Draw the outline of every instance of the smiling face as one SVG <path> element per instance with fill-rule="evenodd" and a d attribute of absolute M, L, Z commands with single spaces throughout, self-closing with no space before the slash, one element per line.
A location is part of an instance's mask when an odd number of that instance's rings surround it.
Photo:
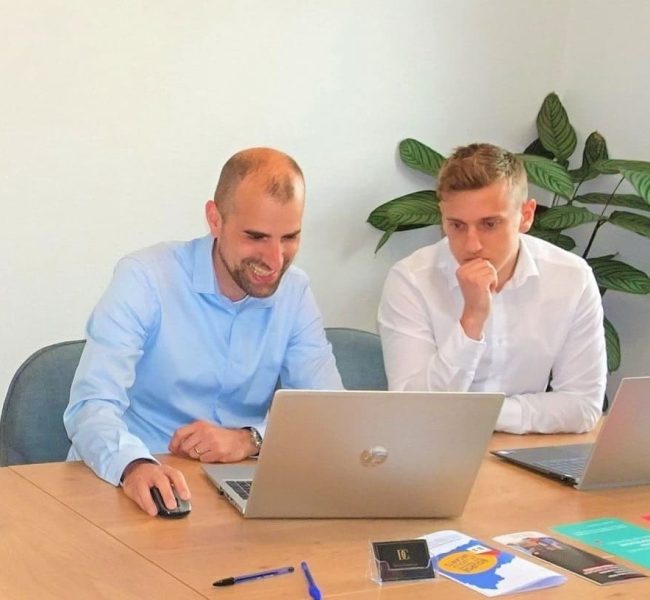
<path fill-rule="evenodd" d="M 277 289 L 284 273 L 289 267 L 299 248 L 301 226 L 304 203 L 304 185 L 300 177 L 294 175 L 292 198 L 279 199 L 270 192 L 268 177 L 262 172 L 254 172 L 244 178 L 233 191 L 226 210 L 220 210 L 212 199 L 206 205 L 206 215 L 211 232 L 216 239 L 213 251 L 213 262 L 220 291 L 231 300 L 236 301 L 248 295 L 261 298 L 271 296 Z"/>
<path fill-rule="evenodd" d="M 534 200 L 522 201 L 514 197 L 512 187 L 506 179 L 500 179 L 484 187 L 477 189 L 446 192 L 440 202 L 443 228 L 449 240 L 450 251 L 460 265 L 477 258 L 481 258 L 490 262 L 497 269 L 499 290 L 511 276 L 515 268 L 519 247 L 519 233 L 528 231 L 532 224 L 536 204 Z"/>

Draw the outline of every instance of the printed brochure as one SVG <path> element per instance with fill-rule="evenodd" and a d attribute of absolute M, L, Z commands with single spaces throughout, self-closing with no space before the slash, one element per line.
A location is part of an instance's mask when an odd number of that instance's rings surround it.
<path fill-rule="evenodd" d="M 499 550 L 457 531 L 445 530 L 422 536 L 427 542 L 431 556 L 437 559 L 437 571 L 442 575 L 490 597 L 556 586 L 565 582 L 566 578 L 548 569 L 505 551 Z"/>
<path fill-rule="evenodd" d="M 492 539 L 498 542 L 567 570 L 600 585 L 615 583 L 632 579 L 645 578 L 646 575 L 561 541 L 542 533 L 534 532 L 521 532 L 498 536 Z"/>
<path fill-rule="evenodd" d="M 617 518 L 602 518 L 572 524 L 560 525 L 551 528 L 555 531 L 584 543 L 621 557 L 646 568 L 650 568 L 650 530 L 626 522 Z"/>

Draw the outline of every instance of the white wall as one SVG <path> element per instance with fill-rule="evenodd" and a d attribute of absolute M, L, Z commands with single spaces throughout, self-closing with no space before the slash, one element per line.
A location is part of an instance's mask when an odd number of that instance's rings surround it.
<path fill-rule="evenodd" d="M 650 21 L 650 3 L 645 0 L 622 0 L 618 2 L 603 0 L 574 0 L 568 15 L 565 93 L 562 100 L 580 137 L 580 151 L 585 137 L 595 129 L 604 135 L 612 158 L 650 160 L 650 80 L 648 76 L 648 59 L 650 55 L 650 42 L 647 25 Z M 622 344 L 623 358 L 622 367 L 609 379 L 608 392 L 612 398 L 622 376 L 650 375 L 650 295 L 638 296 L 608 291 L 604 298 L 605 312 L 618 330 Z M 591 254 L 595 256 L 619 251 L 619 258 L 650 274 L 650 240 L 607 224 L 600 231 Z M 613 177 L 608 181 L 598 180 L 598 191 L 612 191 L 619 179 Z M 636 193 L 630 186 L 624 186 L 618 191 Z"/>
<path fill-rule="evenodd" d="M 386 271 L 393 262 L 438 235 L 430 229 L 398 234 L 374 257 L 373 251 L 380 234 L 364 222 L 372 207 L 395 196 L 431 186 L 429 180 L 402 167 L 395 146 L 404 137 L 417 137 L 446 154 L 455 145 L 484 139 L 522 150 L 534 135 L 534 118 L 544 94 L 554 89 L 572 103 L 576 125 L 589 130 L 592 114 L 597 127 L 614 126 L 609 145 L 633 156 L 648 157 L 650 148 L 637 146 L 639 130 L 630 114 L 641 113 L 648 96 L 638 74 L 645 62 L 639 53 L 626 68 L 633 83 L 622 77 L 592 103 L 600 66 L 582 46 L 590 41 L 587 30 L 580 39 L 581 1 L 572 12 L 559 0 L 504 0 L 488 3 L 477 0 L 140 0 L 22 0 L 0 0 L 0 199 L 4 218 L 0 224 L 1 337 L 0 356 L 0 396 L 21 361 L 38 347 L 60 340 L 82 337 L 85 319 L 107 282 L 116 259 L 126 252 L 165 239 L 187 239 L 205 233 L 201 206 L 212 193 L 222 162 L 238 149 L 255 145 L 272 145 L 293 154 L 307 174 L 308 203 L 299 265 L 309 272 L 327 324 L 374 328 L 375 310 Z M 629 23 L 612 42 L 612 66 L 629 54 L 620 41 L 635 39 L 647 50 L 641 20 L 630 10 Z M 625 344 L 636 344 L 632 314 L 648 314 L 644 298 L 620 316 L 631 324 L 623 331 Z M 590 11 L 596 27 L 606 29 L 615 11 L 604 2 Z M 628 120 L 611 118 L 610 105 L 620 105 Z M 616 87 L 628 91 L 632 83 L 638 98 L 614 94 Z"/>

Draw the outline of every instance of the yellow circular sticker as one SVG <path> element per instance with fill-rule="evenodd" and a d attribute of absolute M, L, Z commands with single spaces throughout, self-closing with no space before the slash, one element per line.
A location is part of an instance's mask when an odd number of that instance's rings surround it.
<path fill-rule="evenodd" d="M 482 553 L 478 554 L 473 552 L 461 551 L 446 556 L 440 559 L 438 563 L 439 568 L 452 573 L 461 574 L 472 574 L 484 572 L 494 568 L 497 563 L 497 557 L 491 553 Z"/>

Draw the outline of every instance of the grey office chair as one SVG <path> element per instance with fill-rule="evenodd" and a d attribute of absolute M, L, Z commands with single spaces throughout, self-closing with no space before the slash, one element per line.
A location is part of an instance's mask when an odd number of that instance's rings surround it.
<path fill-rule="evenodd" d="M 70 386 L 84 346 L 84 339 L 59 343 L 42 348 L 29 357 L 20 367 L 11 381 L 0 418 L 0 466 L 60 461 L 65 460 L 70 444 L 62 422 L 62 415 L 68 403 Z M 379 337 L 375 334 L 360 330 L 345 328 L 327 328 L 326 333 L 331 344 L 344 385 L 347 389 L 367 389 L 386 390 L 387 386 Z"/>
<path fill-rule="evenodd" d="M 325 330 L 328 339 L 332 346 L 338 369 L 341 375 L 344 387 L 351 390 L 387 390 L 387 382 L 384 367 L 383 355 L 379 335 L 358 329 L 338 327 L 330 327 Z"/>
<path fill-rule="evenodd" d="M 71 383 L 85 343 L 83 340 L 58 343 L 42 348 L 29 357 L 20 367 L 10 383 L 0 419 L 0 466 L 60 461 L 65 460 L 70 446 L 70 442 L 63 426 L 62 415 L 68 403 Z"/>

